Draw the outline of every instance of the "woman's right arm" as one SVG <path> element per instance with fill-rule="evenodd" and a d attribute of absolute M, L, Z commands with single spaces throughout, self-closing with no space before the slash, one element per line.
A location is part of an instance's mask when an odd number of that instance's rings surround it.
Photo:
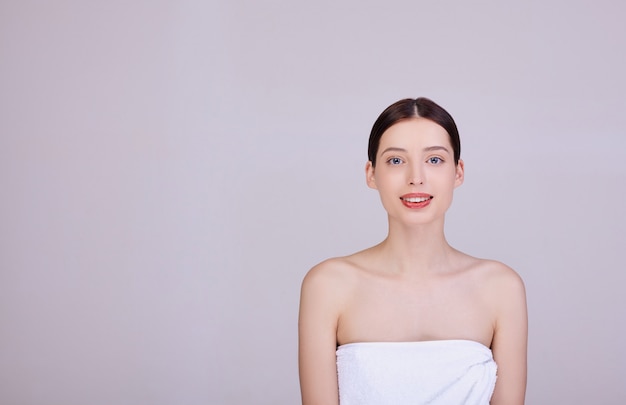
<path fill-rule="evenodd" d="M 339 401 L 336 359 L 336 351 L 337 343 L 336 336 L 339 311 L 339 281 L 331 263 L 324 262 L 311 269 L 303 280 L 300 301 L 300 307 L 298 327 L 299 343 L 299 371 L 302 400 L 302 405 L 338 405 Z"/>

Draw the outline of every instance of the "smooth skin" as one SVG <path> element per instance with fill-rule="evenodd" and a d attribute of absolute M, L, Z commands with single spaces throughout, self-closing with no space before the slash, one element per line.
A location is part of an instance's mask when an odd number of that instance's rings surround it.
<path fill-rule="evenodd" d="M 377 190 L 388 216 L 388 235 L 380 244 L 349 256 L 327 260 L 313 267 L 304 278 L 301 294 L 299 322 L 299 370 L 303 405 L 331 405 L 339 403 L 336 361 L 336 349 L 338 345 L 357 342 L 384 342 L 462 339 L 476 341 L 491 349 L 498 368 L 496 386 L 490 403 L 511 405 L 524 404 L 527 369 L 527 314 L 524 284 L 516 272 L 502 263 L 471 257 L 451 247 L 444 237 L 444 217 L 451 203 L 454 189 L 462 184 L 464 179 L 464 162 L 460 161 L 455 165 L 449 137 L 444 129 L 429 119 L 415 118 L 399 122 L 389 128 L 381 138 L 375 168 L 369 161 L 366 166 L 366 180 L 369 187 Z M 425 193 L 433 197 L 424 208 L 407 207 L 400 197 L 409 193 Z"/>

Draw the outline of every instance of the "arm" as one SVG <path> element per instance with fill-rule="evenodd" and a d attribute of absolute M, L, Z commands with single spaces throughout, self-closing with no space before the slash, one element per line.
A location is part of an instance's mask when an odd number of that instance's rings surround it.
<path fill-rule="evenodd" d="M 299 370 L 302 400 L 302 405 L 339 405 L 336 359 L 336 335 L 338 316 L 338 284 L 332 268 L 325 262 L 313 268 L 304 279 L 301 292 L 299 322 Z"/>
<path fill-rule="evenodd" d="M 507 405 L 524 404 L 526 387 L 527 371 L 527 333 L 528 335 L 526 297 L 523 281 L 513 270 L 507 268 L 498 278 L 496 288 L 496 308 L 497 313 L 492 347 L 493 355 L 498 367 L 496 384 L 490 404 L 495 405 L 505 404 Z"/>

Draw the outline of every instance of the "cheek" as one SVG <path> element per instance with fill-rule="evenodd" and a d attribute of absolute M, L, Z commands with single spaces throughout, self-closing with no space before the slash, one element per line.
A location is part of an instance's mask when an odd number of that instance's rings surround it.
<path fill-rule="evenodd" d="M 384 190 L 393 189 L 399 186 L 403 181 L 404 177 L 401 170 L 400 171 L 397 167 L 396 170 L 381 170 L 375 174 L 375 180 L 379 190 Z"/>

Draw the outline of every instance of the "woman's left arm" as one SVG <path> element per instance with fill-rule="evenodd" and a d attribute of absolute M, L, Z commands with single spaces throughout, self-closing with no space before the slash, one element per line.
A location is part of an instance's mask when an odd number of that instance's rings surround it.
<path fill-rule="evenodd" d="M 527 347 L 528 325 L 525 287 L 523 282 L 517 273 L 505 266 L 496 278 L 495 293 L 496 316 L 492 348 L 493 355 L 497 365 L 497 379 L 490 405 L 523 405 L 525 400 L 527 373 Z"/>

